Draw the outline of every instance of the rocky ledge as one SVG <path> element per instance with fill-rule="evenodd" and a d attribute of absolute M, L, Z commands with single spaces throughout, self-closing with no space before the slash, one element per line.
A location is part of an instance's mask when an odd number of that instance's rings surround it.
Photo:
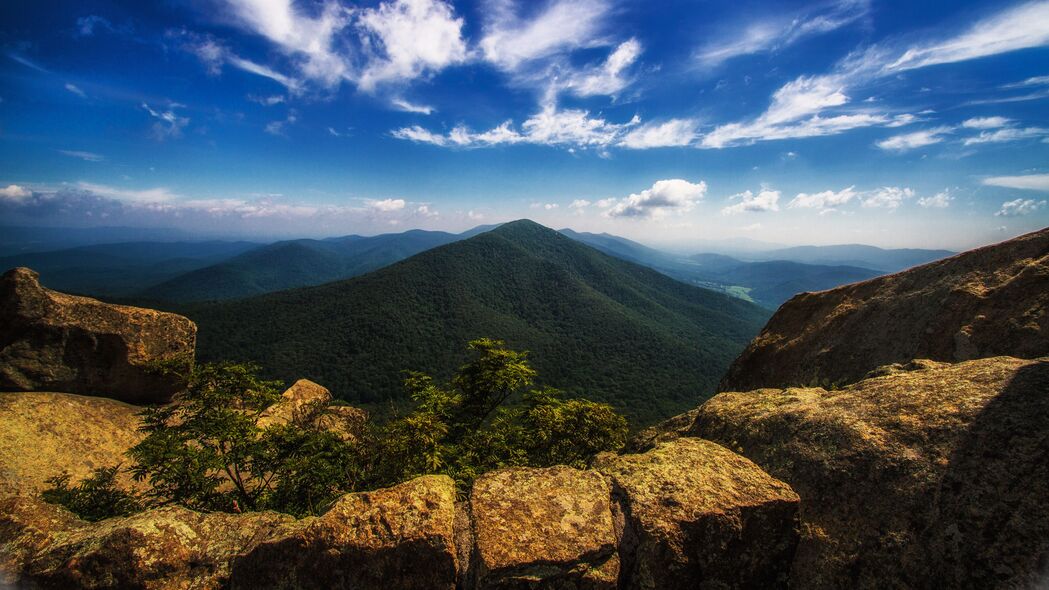
<path fill-rule="evenodd" d="M 109 397 L 132 403 L 161 403 L 167 401 L 185 385 L 174 372 L 161 370 L 164 365 L 176 365 L 182 369 L 193 360 L 196 334 L 196 325 L 183 316 L 147 309 L 102 303 L 94 299 L 69 295 L 42 288 L 37 273 L 27 268 L 15 268 L 0 276 L 0 391 L 52 391 Z"/>

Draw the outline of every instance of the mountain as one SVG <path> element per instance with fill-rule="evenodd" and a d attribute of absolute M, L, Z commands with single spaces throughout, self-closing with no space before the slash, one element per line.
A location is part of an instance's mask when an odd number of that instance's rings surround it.
<path fill-rule="evenodd" d="M 769 312 L 748 302 L 676 281 L 650 269 L 609 256 L 524 219 L 462 241 L 435 248 L 369 274 L 329 284 L 232 301 L 191 304 L 175 308 L 198 323 L 198 357 L 204 360 L 257 360 L 271 376 L 288 380 L 307 378 L 324 384 L 346 401 L 371 404 L 403 399 L 402 370 L 419 370 L 445 377 L 465 360 L 464 343 L 479 336 L 504 339 L 510 347 L 529 350 L 543 382 L 577 395 L 612 403 L 639 423 L 649 423 L 694 405 L 711 391 L 726 367 L 762 325 Z"/>
<path fill-rule="evenodd" d="M 258 243 L 214 241 L 192 242 L 166 242 L 150 241 L 91 245 L 52 251 L 17 254 L 0 258 L 0 272 L 17 267 L 31 267 L 40 274 L 42 283 L 50 288 L 62 291 L 109 297 L 125 297 L 134 295 L 152 285 L 190 271 L 211 265 L 259 246 Z"/>
<path fill-rule="evenodd" d="M 202 301 L 240 298 L 277 291 L 321 284 L 360 275 L 383 267 L 423 251 L 473 235 L 476 229 L 460 235 L 436 231 L 412 230 L 401 233 L 377 235 L 372 237 L 350 236 L 322 240 L 304 239 L 278 242 L 257 248 L 220 263 L 188 272 L 161 283 L 141 293 L 142 298 L 170 301 Z"/>
<path fill-rule="evenodd" d="M 884 272 L 895 272 L 951 256 L 956 253 L 947 250 L 905 249 L 884 249 L 867 245 L 853 244 L 824 246 L 802 246 L 772 250 L 752 254 L 751 258 L 758 260 L 786 260 L 803 263 L 823 265 L 844 265 L 867 268 Z"/>
<path fill-rule="evenodd" d="M 779 388 L 822 384 L 832 386 L 855 382 L 877 367 L 919 359 L 952 362 L 997 355 L 1034 358 L 1049 354 L 1049 228 L 997 244 L 984 247 L 895 274 L 822 292 L 799 296 L 780 308 L 740 358 L 735 361 L 719 387 L 723 391 L 742 391 L 764 387 Z"/>
<path fill-rule="evenodd" d="M 91 245 L 149 241 L 191 241 L 194 237 L 192 233 L 172 228 L 124 227 L 88 227 L 82 228 L 54 227 L 0 226 L 0 256 L 49 251 Z"/>
<path fill-rule="evenodd" d="M 874 277 L 883 273 L 871 269 L 852 266 L 806 264 L 783 260 L 751 262 L 716 253 L 705 253 L 684 257 L 654 249 L 621 237 L 605 234 L 595 234 L 562 229 L 562 234 L 587 244 L 609 255 L 650 267 L 676 279 L 698 286 L 721 291 L 759 304 L 773 310 L 798 293 L 823 290 Z"/>

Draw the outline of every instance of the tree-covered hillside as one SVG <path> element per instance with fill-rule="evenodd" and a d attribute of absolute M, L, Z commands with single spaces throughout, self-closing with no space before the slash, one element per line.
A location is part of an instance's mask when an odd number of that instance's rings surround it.
<path fill-rule="evenodd" d="M 693 407 L 711 392 L 726 368 L 766 321 L 769 312 L 745 301 L 678 282 L 648 268 L 614 258 L 532 222 L 518 221 L 463 241 L 432 249 L 377 271 L 344 281 L 234 301 L 189 305 L 178 309 L 199 323 L 198 352 L 203 360 L 255 360 L 272 376 L 288 380 L 305 377 L 323 384 L 349 402 L 376 404 L 403 399 L 402 370 L 418 370 L 442 377 L 465 360 L 463 345 L 478 337 L 498 337 L 515 349 L 528 349 L 544 384 L 560 387 L 573 396 L 609 402 L 642 425 Z"/>

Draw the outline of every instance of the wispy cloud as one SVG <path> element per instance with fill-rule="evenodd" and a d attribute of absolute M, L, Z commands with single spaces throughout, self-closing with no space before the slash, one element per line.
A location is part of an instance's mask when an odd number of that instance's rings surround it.
<path fill-rule="evenodd" d="M 947 208 L 954 199 L 949 193 L 949 189 L 945 189 L 945 190 L 928 197 L 922 197 L 918 199 L 917 203 L 920 207 L 927 208 Z"/>
<path fill-rule="evenodd" d="M 68 91 L 82 98 L 87 98 L 86 93 L 76 85 L 71 83 L 66 83 L 64 87 Z"/>
<path fill-rule="evenodd" d="M 284 119 L 272 121 L 265 125 L 264 131 L 269 134 L 282 137 L 286 136 L 286 131 L 288 127 L 294 124 L 298 121 L 298 116 L 296 110 L 291 110 Z"/>
<path fill-rule="evenodd" d="M 900 152 L 904 152 L 936 144 L 945 140 L 944 136 L 952 131 L 952 128 L 947 126 L 941 126 L 909 133 L 893 136 L 877 142 L 876 144 L 881 150 Z"/>
<path fill-rule="evenodd" d="M 1029 175 L 1005 176 L 998 176 L 986 178 L 981 182 L 985 185 L 1025 190 L 1029 190 L 1049 192 L 1049 174 L 1033 174 Z"/>
<path fill-rule="evenodd" d="M 33 61 L 23 56 L 13 53 L 7 53 L 8 57 L 14 61 L 24 66 L 39 72 L 47 74 L 51 73 L 49 70 L 39 65 Z"/>
<path fill-rule="evenodd" d="M 904 200 L 913 198 L 915 195 L 915 191 L 908 187 L 886 186 L 864 193 L 861 202 L 863 207 L 868 208 L 886 208 L 891 210 L 895 210 L 901 205 Z"/>
<path fill-rule="evenodd" d="M 97 15 L 87 15 L 76 19 L 77 36 L 83 37 L 95 35 L 96 29 L 105 29 L 111 31 L 115 30 L 112 23 L 105 18 Z"/>
<path fill-rule="evenodd" d="M 855 190 L 855 186 L 851 186 L 838 191 L 828 190 L 816 193 L 799 193 L 792 199 L 788 205 L 789 208 L 806 208 L 822 210 L 834 209 L 842 206 L 853 200 L 858 194 Z"/>
<path fill-rule="evenodd" d="M 708 42 L 695 51 L 695 57 L 703 67 L 712 68 L 737 57 L 780 50 L 806 38 L 836 30 L 862 20 L 870 11 L 870 0 L 838 0 L 818 5 L 800 13 L 773 16 L 746 23 L 734 29 L 730 28 L 724 36 Z"/>
<path fill-rule="evenodd" d="M 484 59 L 507 71 L 514 71 L 530 61 L 551 56 L 567 50 L 602 45 L 601 35 L 612 10 L 612 3 L 606 0 L 552 0 L 531 19 L 522 19 L 519 15 L 519 5 L 513 0 L 489 0 L 486 6 L 487 21 L 484 25 L 484 34 L 479 44 Z"/>
<path fill-rule="evenodd" d="M 105 161 L 105 157 L 96 153 L 87 151 L 69 150 L 58 150 L 61 154 L 86 161 L 93 162 Z"/>
<path fill-rule="evenodd" d="M 426 105 L 412 103 L 402 98 L 398 98 L 391 99 L 391 104 L 397 109 L 405 112 L 428 115 L 432 114 L 435 110 L 433 107 Z"/>
<path fill-rule="evenodd" d="M 619 144 L 620 146 L 633 149 L 645 149 L 661 147 L 674 147 L 691 145 L 697 137 L 697 121 L 690 119 L 672 119 L 663 122 L 655 123 L 649 123 L 636 127 L 625 134 Z"/>
<path fill-rule="evenodd" d="M 165 110 L 155 110 L 146 103 L 142 103 L 141 106 L 150 116 L 157 120 L 152 127 L 152 133 L 155 139 L 159 141 L 181 137 L 184 129 L 189 123 L 191 119 L 176 114 L 175 110 L 179 106 L 173 103 Z"/>

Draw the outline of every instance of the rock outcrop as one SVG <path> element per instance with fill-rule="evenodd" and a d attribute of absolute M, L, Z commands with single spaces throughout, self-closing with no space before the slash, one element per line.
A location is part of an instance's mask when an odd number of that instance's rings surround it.
<path fill-rule="evenodd" d="M 619 574 L 618 545 L 611 504 L 611 490 L 608 482 L 597 472 L 560 466 L 543 469 L 520 468 L 497 471 L 482 476 L 474 484 L 470 498 L 474 542 L 473 587 L 498 589 L 525 588 L 558 588 L 615 589 Z"/>
<path fill-rule="evenodd" d="M 691 433 L 720 443 L 748 457 L 776 477 L 790 484 L 801 497 L 802 536 L 792 574 L 793 588 L 1033 588 L 1043 581 L 1049 556 L 1049 412 L 1049 358 L 1030 360 L 1001 357 L 950 364 L 923 361 L 878 372 L 883 374 L 835 391 L 818 388 L 764 389 L 742 393 L 722 393 L 702 405 Z"/>
<path fill-rule="evenodd" d="M 712 442 L 693 438 L 684 438 L 661 444 L 641 455 L 599 455 L 595 467 L 611 477 L 625 517 L 623 540 L 623 587 L 632 589 L 739 588 L 785 588 L 798 538 L 798 495 L 786 484 L 773 478 L 752 462 Z"/>
<path fill-rule="evenodd" d="M 167 402 L 185 384 L 171 372 L 157 370 L 162 363 L 185 365 L 192 362 L 195 347 L 196 325 L 180 315 L 133 307 L 107 304 L 93 299 L 62 294 L 42 287 L 35 272 L 25 268 L 15 268 L 0 276 L 0 391 L 51 391 L 104 396 L 139 404 Z"/>
<path fill-rule="evenodd" d="M 1035 358 L 1049 354 L 1049 228 L 1001 243 L 978 249 L 903 272 L 818 293 L 802 293 L 784 304 L 731 367 L 719 386 L 719 391 L 744 391 L 766 387 L 839 386 L 858 381 L 876 367 L 919 359 L 952 362 L 1003 355 L 1021 358 Z"/>
<path fill-rule="evenodd" d="M 350 441 L 359 439 L 366 425 L 368 414 L 364 410 L 350 406 L 340 405 L 330 405 L 334 397 L 327 388 L 306 379 L 300 379 L 285 391 L 278 402 L 269 407 L 260 415 L 257 425 L 262 428 L 292 423 L 306 424 L 335 433 L 344 440 Z"/>
<path fill-rule="evenodd" d="M 68 471 L 74 482 L 89 476 L 94 469 L 126 463 L 125 452 L 140 441 L 144 435 L 138 429 L 140 408 L 116 400 L 59 393 L 25 392 L 21 393 L 0 393 L 0 494 L 36 494 L 49 487 L 48 479 Z M 121 484 L 130 485 L 130 478 L 123 474 Z"/>
<path fill-rule="evenodd" d="M 425 476 L 383 490 L 345 495 L 323 516 L 303 519 L 233 560 L 230 587 L 235 590 L 272 589 L 318 590 L 398 588 L 408 590 L 455 589 L 458 567 L 454 531 L 455 490 L 453 481 L 445 476 Z"/>
<path fill-rule="evenodd" d="M 248 551 L 259 542 L 276 534 L 283 528 L 295 524 L 292 517 L 271 512 L 236 515 L 217 513 L 203 514 L 175 506 L 162 507 L 127 517 L 88 523 L 80 520 L 64 509 L 29 496 L 0 497 L 0 581 L 15 587 L 76 589 L 81 588 L 136 588 L 146 590 L 217 590 L 227 586 L 232 556 Z"/>

